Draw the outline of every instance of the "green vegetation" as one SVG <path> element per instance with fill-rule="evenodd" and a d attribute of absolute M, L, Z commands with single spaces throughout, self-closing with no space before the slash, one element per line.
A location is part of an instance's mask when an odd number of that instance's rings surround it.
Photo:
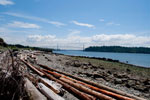
<path fill-rule="evenodd" d="M 150 54 L 150 48 L 146 47 L 128 47 L 114 46 L 91 46 L 87 48 L 85 48 L 85 51 L 89 51 L 102 52 L 111 52 L 126 53 L 145 53 Z"/>
<path fill-rule="evenodd" d="M 35 47 L 25 46 L 18 44 L 14 45 L 10 44 L 7 46 L 12 49 L 25 49 L 29 50 L 29 49 L 33 50 L 37 50 L 47 52 L 52 52 L 53 49 L 47 48 Z"/>

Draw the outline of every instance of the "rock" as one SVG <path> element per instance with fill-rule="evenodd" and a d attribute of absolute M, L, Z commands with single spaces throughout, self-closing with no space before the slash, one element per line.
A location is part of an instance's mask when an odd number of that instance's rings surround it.
<path fill-rule="evenodd" d="M 117 79 L 117 77 L 114 81 L 115 84 L 122 84 L 122 80 L 121 79 Z"/>
<path fill-rule="evenodd" d="M 114 76 L 118 78 L 128 78 L 130 77 L 126 74 L 116 74 L 115 72 Z"/>
<path fill-rule="evenodd" d="M 72 64 L 70 62 L 66 62 L 66 63 L 64 64 L 68 66 Z"/>
<path fill-rule="evenodd" d="M 82 66 L 83 69 L 88 69 L 88 66 L 84 66 L 86 65 Z"/>
<path fill-rule="evenodd" d="M 131 70 L 127 68 L 126 70 L 127 72 L 131 72 Z"/>
<path fill-rule="evenodd" d="M 80 67 L 82 64 L 78 61 L 74 61 L 73 64 L 70 65 L 73 65 L 75 67 Z"/>
<path fill-rule="evenodd" d="M 129 88 L 134 86 L 135 85 L 135 81 L 133 80 L 128 80 L 127 84 L 126 82 L 126 87 L 128 87 Z"/>
<path fill-rule="evenodd" d="M 112 74 L 112 72 L 111 71 L 107 71 L 107 73 Z"/>
<path fill-rule="evenodd" d="M 145 86 L 141 85 L 135 85 L 132 87 L 136 90 L 143 91 L 141 92 L 146 92 L 147 90 Z"/>
<path fill-rule="evenodd" d="M 143 81 L 144 85 L 150 85 L 150 80 L 148 79 L 147 78 L 144 82 Z"/>

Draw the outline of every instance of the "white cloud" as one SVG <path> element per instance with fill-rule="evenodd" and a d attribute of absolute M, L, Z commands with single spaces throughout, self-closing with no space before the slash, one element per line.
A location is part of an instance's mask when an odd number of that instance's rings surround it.
<path fill-rule="evenodd" d="M 101 22 L 102 22 L 106 21 L 103 19 L 98 20 Z"/>
<path fill-rule="evenodd" d="M 79 26 L 83 26 L 91 28 L 95 28 L 95 26 L 91 24 L 84 23 L 76 22 L 78 21 L 73 21 L 71 22 Z"/>
<path fill-rule="evenodd" d="M 11 16 L 13 16 L 23 18 L 37 21 L 41 21 L 40 22 L 52 24 L 58 27 L 59 26 L 65 26 L 66 24 L 56 21 L 52 21 L 44 18 L 42 18 L 31 16 L 20 14 L 18 13 L 8 12 L 3 13 Z"/>
<path fill-rule="evenodd" d="M 39 29 L 41 27 L 35 24 L 29 23 L 28 23 L 17 21 L 13 21 L 12 23 L 8 23 L 8 26 L 11 27 L 24 28 L 32 28 Z"/>
<path fill-rule="evenodd" d="M 99 35 L 94 35 L 90 37 L 82 37 L 78 35 L 70 36 L 69 34 L 67 37 L 63 38 L 59 38 L 55 36 L 51 35 L 30 35 L 27 40 L 27 42 L 32 41 L 32 45 L 37 46 L 41 46 L 52 47 L 56 48 L 57 44 L 59 44 L 59 48 L 64 49 L 82 49 L 83 44 L 86 46 L 84 47 L 93 46 L 100 46 L 104 45 L 111 46 L 117 45 L 118 46 L 143 46 L 148 47 L 150 43 L 150 37 L 137 36 L 132 34 L 114 34 L 110 35 L 106 34 L 97 34 Z"/>
<path fill-rule="evenodd" d="M 109 22 L 105 24 L 109 26 L 115 25 L 116 26 L 120 26 L 120 24 L 112 22 Z"/>
<path fill-rule="evenodd" d="M 55 25 L 58 27 L 60 26 L 64 26 L 66 25 L 60 22 L 54 21 L 48 21 L 48 23 Z"/>
<path fill-rule="evenodd" d="M 15 3 L 9 0 L 0 0 L 0 5 L 5 5 L 3 6 L 8 5 L 13 5 Z"/>

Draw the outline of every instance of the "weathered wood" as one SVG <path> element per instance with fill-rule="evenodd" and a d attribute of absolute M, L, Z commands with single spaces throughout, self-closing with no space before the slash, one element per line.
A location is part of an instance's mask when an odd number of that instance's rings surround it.
<path fill-rule="evenodd" d="M 116 99 L 123 100 L 136 100 L 134 99 L 120 95 L 112 92 L 110 92 L 106 90 L 98 88 L 88 84 L 82 82 L 71 78 L 63 75 L 62 77 L 63 77 L 73 82 L 81 84 L 91 89 L 104 94 L 112 97 Z"/>
<path fill-rule="evenodd" d="M 104 94 L 115 98 L 115 99 L 128 100 L 136 100 L 134 99 L 120 95 L 112 92 L 107 91 L 103 89 L 98 88 L 88 84 L 82 82 L 68 77 L 55 72 L 50 71 L 46 70 L 43 70 L 55 76 L 56 77 L 63 77 L 72 81 L 73 82 L 81 84 L 85 86 L 86 86 L 91 89 L 99 92 Z"/>
<path fill-rule="evenodd" d="M 82 92 L 80 92 L 80 91 L 65 83 L 60 80 L 57 79 L 43 71 L 43 72 L 47 78 L 48 78 L 61 84 L 63 87 L 65 89 L 69 92 L 71 93 L 76 97 L 81 100 L 95 100 L 95 98 L 92 98 L 90 97 L 86 94 Z"/>
<path fill-rule="evenodd" d="M 50 89 L 47 87 L 42 83 L 38 83 L 38 87 L 40 90 L 48 99 L 53 100 L 66 100 L 55 93 Z"/>
<path fill-rule="evenodd" d="M 94 82 L 92 82 L 88 80 L 78 77 L 74 76 L 70 74 L 59 71 L 51 68 L 45 65 L 39 64 L 38 65 L 46 69 L 60 73 L 67 76 L 71 77 L 75 79 L 86 83 L 99 88 L 102 89 L 112 92 L 117 94 L 121 94 L 120 95 L 132 98 L 136 100 L 147 100 L 142 98 L 141 98 L 130 94 L 122 91 L 118 90 L 115 89 L 104 85 L 99 83 L 100 84 L 98 84 Z"/>
<path fill-rule="evenodd" d="M 45 85 L 50 89 L 57 94 L 61 93 L 60 92 L 60 91 L 56 89 L 50 84 L 41 78 L 39 78 L 39 81 Z"/>
<path fill-rule="evenodd" d="M 33 85 L 31 81 L 26 78 L 25 79 L 25 90 L 26 90 L 28 94 L 30 99 L 33 100 L 47 100 L 47 98 L 37 90 L 37 88 Z"/>
<path fill-rule="evenodd" d="M 65 82 L 79 90 L 83 92 L 87 93 L 96 97 L 101 100 L 116 100 L 114 99 L 113 98 L 100 93 L 85 87 L 80 85 L 80 84 L 75 83 L 62 77 L 59 79 Z"/>
<path fill-rule="evenodd" d="M 29 63 L 28 63 L 22 59 L 20 60 L 23 62 L 33 70 L 41 76 L 43 76 L 45 75 L 41 72 L 35 67 Z"/>
<path fill-rule="evenodd" d="M 78 84 L 74 83 L 71 81 L 64 79 L 62 75 L 51 71 L 46 70 L 42 70 L 51 74 L 55 77 L 58 78 L 64 82 L 67 83 L 72 86 L 83 92 L 87 93 L 96 97 L 103 100 L 114 100 L 114 99 L 110 97 L 105 95 L 92 90 Z"/>

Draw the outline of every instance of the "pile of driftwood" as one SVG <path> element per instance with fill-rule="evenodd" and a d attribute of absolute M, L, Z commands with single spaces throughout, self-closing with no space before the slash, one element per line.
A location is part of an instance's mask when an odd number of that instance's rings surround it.
<path fill-rule="evenodd" d="M 20 60 L 23 62 L 30 68 L 35 72 L 42 78 L 38 78 L 38 82 L 36 83 L 38 88 L 48 99 L 57 100 L 63 100 L 63 98 L 59 95 L 62 94 L 59 89 L 54 88 L 50 83 L 49 85 L 48 79 L 46 82 L 45 78 L 46 78 L 59 84 L 66 90 L 70 93 L 74 95 L 76 97 L 81 100 L 145 100 L 143 99 L 138 97 L 121 91 L 105 86 L 101 84 L 99 84 L 92 82 L 89 81 L 78 77 L 72 76 L 74 75 L 69 74 L 56 70 L 44 65 L 39 64 L 37 65 L 32 65 L 32 64 L 28 62 L 23 59 Z"/>
<path fill-rule="evenodd" d="M 1 54 L 0 55 L 0 99 L 3 100 L 18 100 L 22 99 L 23 100 L 27 100 L 27 95 L 24 89 L 24 78 L 23 74 L 21 70 L 22 68 L 20 62 L 20 60 L 16 58 L 14 58 L 11 51 L 6 51 L 8 52 L 5 52 Z"/>
<path fill-rule="evenodd" d="M 36 64 L 34 61 L 36 61 L 36 57 L 35 55 L 39 53 L 31 53 L 17 54 L 19 55 L 15 57 L 14 58 L 13 53 L 9 53 L 7 52 L 2 54 L 6 55 L 1 60 L 3 68 L 3 71 L 0 71 L 0 98 L 2 97 L 6 100 L 21 100 L 19 99 L 26 100 L 66 100 L 62 97 L 64 93 L 64 89 L 75 96 L 76 97 L 80 100 L 145 100 L 143 99 L 138 97 L 118 90 L 99 84 L 74 76 L 70 74 L 66 73 L 56 70 L 44 65 Z M 30 59 L 30 58 L 35 59 L 32 63 Z"/>

